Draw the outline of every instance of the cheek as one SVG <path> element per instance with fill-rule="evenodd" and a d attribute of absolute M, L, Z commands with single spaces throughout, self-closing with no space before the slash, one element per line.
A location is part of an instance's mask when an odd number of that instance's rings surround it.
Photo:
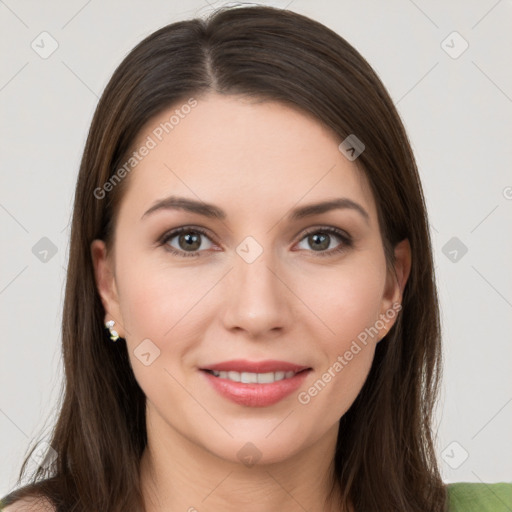
<path fill-rule="evenodd" d="M 376 264 L 374 260 L 373 265 L 369 262 L 364 265 L 340 267 L 329 276 L 317 276 L 315 293 L 309 295 L 309 304 L 330 330 L 324 329 L 325 335 L 317 339 L 319 348 L 322 353 L 322 359 L 314 378 L 299 398 L 299 402 L 320 414 L 325 414 L 326 423 L 337 421 L 348 409 L 359 393 L 366 379 L 374 357 L 376 343 L 379 338 L 379 331 L 375 327 L 381 308 L 385 283 L 385 267 Z"/>
<path fill-rule="evenodd" d="M 298 400 L 312 417 L 321 417 L 324 424 L 331 425 L 338 421 L 348 410 L 354 402 L 361 390 L 366 380 L 372 364 L 374 353 L 374 347 L 370 345 L 365 346 L 361 344 L 357 349 L 353 345 L 352 350 L 348 350 L 337 355 L 336 359 L 318 373 L 307 388 L 299 394 Z"/>
<path fill-rule="evenodd" d="M 186 404 L 187 394 L 180 389 L 173 377 L 180 379 L 180 367 L 185 353 L 193 348 L 201 340 L 197 332 L 202 328 L 204 319 L 201 313 L 202 299 L 211 287 L 212 276 L 198 274 L 198 270 L 179 268 L 162 268 L 161 264 L 152 265 L 141 258 L 138 263 L 132 260 L 119 261 L 118 268 L 121 312 L 126 330 L 126 341 L 133 371 L 139 384 L 148 398 L 157 403 L 163 396 L 167 402 L 172 397 L 178 403 L 182 400 Z M 151 354 L 144 360 L 144 353 Z"/>
<path fill-rule="evenodd" d="M 164 259 L 151 259 L 141 255 L 140 258 L 130 258 L 120 259 L 118 263 L 118 272 L 120 284 L 120 302 L 124 323 L 129 334 L 134 339 L 153 338 L 162 344 L 172 337 L 175 331 L 182 331 L 190 322 L 190 315 L 199 306 L 202 299 L 212 287 L 222 274 L 218 272 L 213 272 L 205 267 L 171 265 L 166 263 Z"/>
<path fill-rule="evenodd" d="M 303 280 L 301 293 L 305 297 L 305 301 L 329 329 L 330 336 L 324 336 L 329 350 L 344 350 L 346 343 L 355 338 L 366 329 L 374 325 L 378 319 L 381 310 L 385 285 L 385 270 L 384 263 L 378 266 L 375 261 L 363 263 L 354 261 L 354 264 L 340 264 L 339 268 L 335 269 L 328 273 L 318 273 L 313 277 L 307 277 Z"/>

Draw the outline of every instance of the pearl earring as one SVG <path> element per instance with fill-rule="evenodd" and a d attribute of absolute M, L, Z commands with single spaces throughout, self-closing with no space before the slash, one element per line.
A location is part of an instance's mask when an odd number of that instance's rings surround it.
<path fill-rule="evenodd" d="M 108 329 L 109 329 L 111 341 L 115 342 L 119 339 L 119 335 L 117 331 L 114 329 L 113 328 L 115 324 L 115 322 L 114 320 L 110 320 L 105 323 L 105 327 Z"/>

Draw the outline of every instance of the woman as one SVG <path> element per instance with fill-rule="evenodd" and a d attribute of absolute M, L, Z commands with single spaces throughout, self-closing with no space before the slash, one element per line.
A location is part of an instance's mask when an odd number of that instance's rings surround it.
<path fill-rule="evenodd" d="M 9 512 L 31 505 L 33 510 L 82 511 L 227 511 L 232 510 L 409 511 L 473 510 L 462 505 L 468 486 L 442 484 L 430 429 L 441 367 L 439 314 L 425 204 L 414 159 L 404 128 L 386 90 L 370 66 L 345 40 L 319 23 L 294 13 L 265 7 L 221 9 L 208 20 L 185 21 L 162 28 L 140 43 L 117 68 L 97 107 L 84 152 L 76 190 L 63 321 L 63 347 L 66 381 L 64 400 L 50 444 L 31 485 L 8 495 L 3 502 Z M 470 486 L 473 507 L 501 506 L 511 485 Z"/>

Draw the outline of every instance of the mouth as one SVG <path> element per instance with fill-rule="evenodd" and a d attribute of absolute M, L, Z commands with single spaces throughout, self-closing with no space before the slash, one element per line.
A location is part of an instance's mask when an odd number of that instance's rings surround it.
<path fill-rule="evenodd" d="M 252 362 L 244 360 L 235 360 L 207 366 L 200 369 L 214 389 L 222 396 L 239 405 L 254 407 L 263 407 L 275 404 L 298 389 L 307 375 L 311 372 L 313 368 L 282 361 L 268 361 Z"/>

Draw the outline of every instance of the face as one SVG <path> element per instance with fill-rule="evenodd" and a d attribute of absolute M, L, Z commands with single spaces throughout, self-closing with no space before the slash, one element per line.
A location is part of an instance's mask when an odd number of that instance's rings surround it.
<path fill-rule="evenodd" d="M 152 119 L 140 133 L 134 147 L 153 146 L 129 174 L 115 229 L 114 250 L 108 253 L 100 240 L 91 245 L 98 287 L 108 318 L 116 320 L 116 330 L 125 338 L 134 374 L 147 398 L 147 412 L 151 425 L 225 460 L 236 461 L 253 450 L 263 463 L 283 460 L 336 433 L 340 419 L 358 395 L 370 370 L 376 345 L 395 321 L 409 266 L 407 241 L 396 248 L 398 281 L 387 269 L 374 199 L 362 172 L 337 149 L 342 140 L 314 119 L 284 105 L 211 94 L 203 97 L 166 133 L 161 127 L 176 110 L 176 106 Z"/>

